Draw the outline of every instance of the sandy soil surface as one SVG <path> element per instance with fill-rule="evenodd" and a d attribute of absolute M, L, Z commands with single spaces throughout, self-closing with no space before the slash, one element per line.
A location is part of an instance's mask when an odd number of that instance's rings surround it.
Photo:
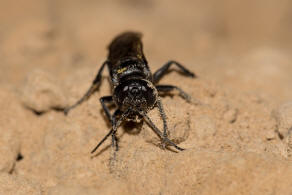
<path fill-rule="evenodd" d="M 291 38 L 292 26 L 290 22 L 292 3 L 286 0 L 279 2 L 267 1 L 214 1 L 185 0 L 179 1 L 155 0 L 103 0 L 97 1 L 89 0 L 63 1 L 53 0 L 33 0 L 13 1 L 1 0 L 0 13 L 0 174 L 0 194 L 183 194 L 292 194 L 292 76 Z M 152 71 L 156 70 L 170 59 L 179 61 L 198 75 L 196 79 L 185 77 L 174 69 L 160 83 L 180 86 L 194 98 L 189 104 L 176 94 L 162 98 L 168 120 L 170 138 L 186 149 L 183 153 L 159 148 L 160 141 L 146 123 L 135 125 L 125 125 L 118 130 L 120 149 L 114 162 L 110 160 L 112 153 L 109 140 L 92 156 L 90 152 L 101 138 L 107 133 L 110 127 L 99 102 L 99 97 L 110 94 L 110 87 L 108 83 L 108 73 L 104 74 L 101 89 L 86 102 L 72 111 L 68 116 L 64 116 L 61 109 L 73 103 L 85 93 L 107 55 L 106 47 L 113 37 L 126 30 L 142 31 L 145 51 Z M 158 127 L 162 129 L 162 122 L 156 109 L 155 109 L 148 113 Z"/>

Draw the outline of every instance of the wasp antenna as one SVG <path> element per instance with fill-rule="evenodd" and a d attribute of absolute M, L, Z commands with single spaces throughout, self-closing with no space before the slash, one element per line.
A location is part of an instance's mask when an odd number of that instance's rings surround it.
<path fill-rule="evenodd" d="M 91 154 L 95 152 L 102 144 L 113 132 L 113 129 L 111 129 L 108 133 L 96 146 L 91 152 Z"/>

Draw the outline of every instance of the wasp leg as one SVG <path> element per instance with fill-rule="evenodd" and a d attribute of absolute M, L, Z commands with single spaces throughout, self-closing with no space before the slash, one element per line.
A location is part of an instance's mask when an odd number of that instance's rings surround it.
<path fill-rule="evenodd" d="M 152 121 L 147 115 L 147 114 L 143 112 L 139 113 L 143 116 L 145 120 L 148 124 L 161 139 L 162 139 L 163 143 L 163 145 L 164 149 L 166 144 L 173 146 L 177 149 L 181 151 L 186 150 L 178 146 L 167 137 L 167 133 L 162 133 L 156 126 Z M 167 126 L 166 127 L 167 129 Z"/>
<path fill-rule="evenodd" d="M 155 125 L 152 121 L 147 115 L 146 113 L 142 112 L 140 113 L 144 118 L 146 121 L 154 131 L 162 140 L 163 148 L 167 147 L 166 146 L 166 144 L 173 146 L 177 149 L 181 151 L 185 150 L 184 149 L 178 146 L 172 141 L 169 139 L 167 133 L 168 129 L 167 125 L 166 116 L 160 99 L 158 99 L 157 104 L 157 106 L 158 108 L 163 121 L 163 132 L 160 131 Z"/>
<path fill-rule="evenodd" d="M 80 99 L 74 104 L 64 109 L 64 114 L 67 115 L 71 109 L 72 109 L 79 105 L 83 102 L 89 99 L 89 98 L 94 92 L 98 90 L 101 82 L 102 73 L 104 68 L 107 63 L 107 61 L 105 61 L 102 65 L 98 72 L 97 76 L 96 77 L 93 81 L 91 86 L 88 90 L 83 96 L 81 99 Z"/>
<path fill-rule="evenodd" d="M 159 111 L 163 121 L 163 139 L 167 138 L 168 135 L 167 134 L 168 129 L 166 120 L 166 116 L 164 111 L 163 106 L 160 99 L 158 99 L 157 104 Z"/>
<path fill-rule="evenodd" d="M 100 102 L 103 108 L 103 110 L 104 110 L 107 117 L 110 121 L 112 124 L 113 120 L 112 122 L 112 116 L 111 116 L 109 108 L 107 107 L 105 103 L 113 103 L 113 99 L 112 96 L 105 96 L 100 98 Z"/>
<path fill-rule="evenodd" d="M 114 113 L 112 117 L 111 118 L 112 123 L 112 127 L 110 131 L 108 133 L 97 145 L 91 152 L 92 153 L 94 153 L 111 134 L 112 136 L 112 145 L 116 152 L 118 149 L 117 140 L 116 135 L 117 129 L 125 119 L 128 116 L 129 112 L 130 109 L 122 113 L 118 108 Z M 120 118 L 117 120 L 118 116 Z"/>
<path fill-rule="evenodd" d="M 112 121 L 112 127 L 110 131 L 105 136 L 97 145 L 91 152 L 92 153 L 94 153 L 103 143 L 111 134 L 112 136 L 112 144 L 113 148 L 114 148 L 114 146 L 116 151 L 118 147 L 117 143 L 117 139 L 115 134 L 116 134 L 117 129 L 123 121 L 125 117 L 123 113 L 122 115 L 120 110 L 116 110 L 112 116 L 110 116 L 110 120 Z M 121 117 L 118 121 L 115 119 L 121 115 L 121 116 Z"/>
<path fill-rule="evenodd" d="M 171 92 L 175 90 L 178 91 L 180 96 L 188 102 L 191 102 L 191 96 L 189 95 L 181 89 L 178 87 L 171 85 L 157 85 L 156 88 L 158 91 L 159 92 L 163 92 L 167 93 Z"/>
<path fill-rule="evenodd" d="M 153 83 L 158 83 L 158 82 L 166 73 L 172 64 L 176 65 L 185 75 L 186 73 L 186 76 L 193 77 L 193 78 L 197 76 L 182 65 L 179 63 L 175 61 L 170 61 L 168 62 L 155 72 L 153 76 Z"/>
<path fill-rule="evenodd" d="M 118 151 L 118 146 L 116 134 L 118 128 L 122 123 L 123 122 L 124 122 L 127 116 L 128 116 L 131 109 L 132 108 L 130 108 L 125 111 L 126 112 L 121 112 L 120 110 L 116 110 L 113 117 L 112 118 L 113 127 L 111 128 L 113 129 L 112 136 L 112 145 L 115 151 Z M 119 118 L 117 121 L 116 118 L 119 117 Z"/>
<path fill-rule="evenodd" d="M 116 118 L 121 114 L 120 111 L 121 110 L 116 110 L 113 116 L 111 116 L 109 108 L 104 104 L 107 103 L 113 103 L 113 99 L 112 96 L 105 96 L 100 98 L 100 101 L 108 119 L 109 119 L 112 125 L 113 129 L 112 134 L 111 132 L 112 138 L 112 146 L 116 152 L 117 150 L 118 152 L 118 147 L 116 134 L 117 128 L 120 124 L 116 124 Z"/>

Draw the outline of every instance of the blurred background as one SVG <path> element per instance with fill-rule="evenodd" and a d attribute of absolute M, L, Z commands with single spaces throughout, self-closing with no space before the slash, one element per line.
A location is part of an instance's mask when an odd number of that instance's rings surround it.
<path fill-rule="evenodd" d="M 68 82 L 69 78 L 79 79 L 86 83 L 91 82 L 101 63 L 106 59 L 107 53 L 106 48 L 114 36 L 126 30 L 142 31 L 145 52 L 146 56 L 153 71 L 171 59 L 176 60 L 184 64 L 203 78 L 211 79 L 220 85 L 226 86 L 231 90 L 257 94 L 270 97 L 277 103 L 292 99 L 292 65 L 291 61 L 292 1 L 286 0 L 277 1 L 273 0 L 247 0 L 243 1 L 211 0 L 207 1 L 199 0 L 182 0 L 178 1 L 160 0 L 23 0 L 17 1 L 1 0 L 0 13 L 0 85 L 5 86 L 19 86 L 27 75 L 34 69 L 41 69 L 51 73 L 61 82 Z M 89 71 L 93 73 L 89 75 L 83 72 Z"/>

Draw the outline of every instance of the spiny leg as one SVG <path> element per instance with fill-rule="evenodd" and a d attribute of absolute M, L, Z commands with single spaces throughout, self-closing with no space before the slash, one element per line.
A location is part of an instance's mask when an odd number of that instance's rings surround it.
<path fill-rule="evenodd" d="M 125 119 L 127 116 L 129 112 L 129 110 L 125 111 L 127 112 L 121 113 L 121 111 L 120 110 L 116 110 L 111 118 L 112 123 L 112 127 L 110 131 L 108 133 L 97 145 L 91 152 L 92 153 L 94 153 L 102 144 L 109 136 L 114 134 L 114 137 L 116 141 L 116 133 L 117 129 Z M 117 150 L 117 142 L 115 143 L 114 144 L 112 139 L 112 146 L 115 147 L 116 147 L 115 149 Z M 117 121 L 117 116 L 118 118 L 120 115 L 120 117 Z"/>
<path fill-rule="evenodd" d="M 159 69 L 153 74 L 153 83 L 158 83 L 159 80 L 165 75 L 172 64 L 176 65 L 186 76 L 193 77 L 193 78 L 197 76 L 182 65 L 179 63 L 175 61 L 170 61 L 168 62 Z"/>
<path fill-rule="evenodd" d="M 132 108 L 128 108 L 125 112 L 122 113 L 120 110 L 116 110 L 115 115 L 120 117 L 118 121 L 116 123 L 116 118 L 113 118 L 113 125 L 112 142 L 112 146 L 114 147 L 115 151 L 118 151 L 118 145 L 116 135 L 117 129 L 126 118 L 129 114 L 129 112 L 131 109 Z"/>
<path fill-rule="evenodd" d="M 167 137 L 167 133 L 168 129 L 166 120 L 166 116 L 164 111 L 163 106 L 159 97 L 157 101 L 157 106 L 159 110 L 161 117 L 163 121 L 163 139 Z"/>
<path fill-rule="evenodd" d="M 108 107 L 105 103 L 113 103 L 113 99 L 112 96 L 105 96 L 100 98 L 100 102 L 103 108 L 103 110 L 104 110 L 107 117 L 112 124 L 112 117 L 110 113 L 110 111 Z"/>
<path fill-rule="evenodd" d="M 64 109 L 64 113 L 66 116 L 69 112 L 71 110 L 82 103 L 83 102 L 89 99 L 90 96 L 96 91 L 97 91 L 100 85 L 102 74 L 104 68 L 107 63 L 107 61 L 105 61 L 102 65 L 98 72 L 97 76 L 96 77 L 93 81 L 91 86 L 88 90 L 83 96 L 81 99 L 80 99 L 74 104 Z"/>
<path fill-rule="evenodd" d="M 163 141 L 164 142 L 168 143 L 169 145 L 173 146 L 177 149 L 181 151 L 185 150 L 184 149 L 176 145 L 175 143 L 168 139 L 168 137 L 164 137 L 163 133 L 158 129 L 152 121 L 144 112 L 140 112 L 141 115 L 143 116 L 145 120 L 148 124 L 154 131 Z"/>
<path fill-rule="evenodd" d="M 103 96 L 105 97 L 101 97 L 100 100 L 101 103 L 104 111 L 105 111 L 107 117 L 110 121 L 112 125 L 113 128 L 114 127 L 116 126 L 116 118 L 120 113 L 120 111 L 118 110 L 116 110 L 113 116 L 111 116 L 109 108 L 107 107 L 105 103 L 113 103 L 113 99 L 112 96 Z M 111 131 L 112 139 L 112 147 L 116 149 L 115 150 L 116 152 L 118 149 L 117 139 L 116 136 L 116 131 L 113 129 L 112 133 Z"/>
<path fill-rule="evenodd" d="M 188 102 L 191 102 L 191 96 L 189 95 L 181 89 L 178 87 L 171 85 L 157 85 L 156 88 L 158 91 L 159 92 L 164 92 L 166 93 L 176 90 L 178 91 L 180 96 Z"/>
<path fill-rule="evenodd" d="M 114 126 L 116 122 L 116 118 L 118 114 L 116 114 L 120 111 L 118 110 L 116 110 L 114 114 L 112 115 L 114 116 L 110 116 L 110 119 L 112 123 L 112 127 L 110 131 L 106 135 L 96 146 L 91 152 L 92 153 L 94 153 L 103 143 L 111 134 L 112 136 L 113 130 L 114 132 L 113 126 Z"/>
<path fill-rule="evenodd" d="M 112 146 L 111 155 L 109 163 L 110 169 L 110 171 L 111 173 L 115 165 L 116 161 L 116 152 L 117 152 L 119 148 L 118 147 L 118 140 L 116 136 L 117 129 L 121 124 L 124 121 L 125 117 L 125 113 L 121 113 L 120 110 L 116 110 L 114 115 L 116 115 L 116 117 L 113 117 L 112 124 L 112 130 L 113 130 L 111 135 L 112 137 Z M 117 122 L 116 119 L 117 116 L 121 116 L 120 117 Z"/>

